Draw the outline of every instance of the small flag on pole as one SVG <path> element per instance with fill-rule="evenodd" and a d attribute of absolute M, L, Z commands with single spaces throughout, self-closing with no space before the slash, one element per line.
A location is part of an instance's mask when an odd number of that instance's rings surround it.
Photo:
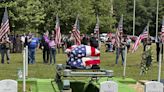
<path fill-rule="evenodd" d="M 56 30 L 55 41 L 57 45 L 60 45 L 61 43 L 61 35 L 60 28 L 60 24 L 58 16 L 58 13 L 56 16 L 56 21 L 55 32 Z"/>
<path fill-rule="evenodd" d="M 0 39 L 8 32 L 10 31 L 9 21 L 8 16 L 7 8 L 5 8 L 5 10 L 2 21 L 0 31 Z"/>
<path fill-rule="evenodd" d="M 72 33 L 74 37 L 75 41 L 76 46 L 77 45 L 80 45 L 81 43 L 80 31 L 80 27 L 78 17 L 80 16 L 77 15 L 75 23 L 73 27 Z"/>
<path fill-rule="evenodd" d="M 148 38 L 149 33 L 148 32 L 148 27 L 147 25 L 144 29 L 144 30 L 139 36 L 135 42 L 132 48 L 132 53 L 136 51 L 142 39 Z"/>

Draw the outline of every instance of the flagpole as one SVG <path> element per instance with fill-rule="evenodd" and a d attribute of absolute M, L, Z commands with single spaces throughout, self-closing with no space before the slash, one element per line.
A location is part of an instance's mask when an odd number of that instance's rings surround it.
<path fill-rule="evenodd" d="M 162 47 L 163 41 L 163 37 L 161 37 L 161 41 L 159 44 L 160 46 L 159 58 L 158 69 L 158 82 L 160 82 L 161 76 L 161 67 L 162 57 L 163 57 L 161 52 L 162 52 L 163 45 Z M 164 17 L 163 15 L 162 26 L 161 32 L 162 32 L 161 36 L 163 35 L 163 31 L 164 21 Z"/>
<path fill-rule="evenodd" d="M 25 70 L 26 66 L 26 54 L 25 56 L 26 52 L 25 53 L 26 49 L 24 47 L 23 54 L 23 92 L 26 92 L 26 68 Z"/>
<path fill-rule="evenodd" d="M 159 57 L 158 70 L 158 82 L 160 82 L 161 74 L 161 62 L 162 54 L 161 56 L 162 43 L 159 43 L 160 47 Z"/>
<path fill-rule="evenodd" d="M 150 21 L 148 21 L 147 28 L 148 34 L 148 38 L 149 38 L 150 35 L 149 30 Z M 147 39 L 147 40 L 148 40 L 148 39 Z"/>
<path fill-rule="evenodd" d="M 127 54 L 127 46 L 125 46 L 125 53 L 124 66 L 123 75 L 123 79 L 125 79 L 126 75 L 126 66 Z"/>
<path fill-rule="evenodd" d="M 113 0 L 110 0 L 111 9 L 110 13 L 111 11 L 111 17 L 113 14 Z"/>
<path fill-rule="evenodd" d="M 157 0 L 157 5 L 156 18 L 156 43 L 157 41 L 158 29 L 158 14 L 159 10 L 158 12 L 159 6 L 159 0 Z"/>
<path fill-rule="evenodd" d="M 98 38 L 99 50 L 101 46 L 100 35 L 100 29 L 98 32 Z M 97 14 L 97 18 L 98 24 L 99 26 L 99 18 Z"/>
<path fill-rule="evenodd" d="M 135 34 L 135 10 L 136 4 L 136 0 L 134 0 L 134 4 L 133 13 L 133 37 Z"/>

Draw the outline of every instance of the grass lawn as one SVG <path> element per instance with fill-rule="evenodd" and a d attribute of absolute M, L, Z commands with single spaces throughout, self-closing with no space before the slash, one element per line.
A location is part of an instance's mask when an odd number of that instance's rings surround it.
<path fill-rule="evenodd" d="M 156 63 L 156 53 L 155 44 L 152 45 L 153 49 L 151 50 L 153 50 L 154 60 L 152 65 L 151 70 L 149 70 L 147 74 L 141 76 L 139 75 L 140 71 L 141 53 L 142 55 L 143 50 L 141 45 L 138 50 L 134 53 L 129 52 L 127 56 L 127 61 L 126 76 L 132 78 L 136 80 L 141 80 L 145 79 L 149 80 L 153 80 L 157 79 L 158 71 L 158 63 Z M 36 55 L 36 64 L 32 65 L 29 65 L 29 76 L 27 77 L 38 78 L 43 78 L 50 79 L 54 78 L 55 72 L 55 70 L 54 65 L 44 64 L 43 63 L 42 55 L 42 51 L 38 49 Z M 17 69 L 22 68 L 22 61 L 23 61 L 22 57 L 22 53 L 12 53 L 11 56 L 11 63 L 9 64 L 8 65 L 5 61 L 5 64 L 0 64 L 0 80 L 5 79 L 17 79 Z M 120 56 L 119 63 L 120 64 L 115 65 L 115 53 L 109 53 L 105 52 L 105 47 L 106 46 L 102 45 L 101 50 L 101 68 L 105 69 L 109 69 L 114 70 L 114 75 L 118 77 L 122 77 L 123 70 L 123 66 L 121 64 L 121 58 Z M 56 56 L 57 63 L 65 63 L 67 56 L 64 54 L 57 54 L 57 58 Z M 164 79 L 164 67 L 162 67 L 161 78 Z M 164 66 L 164 62 L 163 61 L 162 66 Z"/>

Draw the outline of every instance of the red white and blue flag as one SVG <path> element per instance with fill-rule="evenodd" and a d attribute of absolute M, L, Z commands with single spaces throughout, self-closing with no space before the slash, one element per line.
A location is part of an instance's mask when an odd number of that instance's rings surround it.
<path fill-rule="evenodd" d="M 55 31 L 56 35 L 55 36 L 55 41 L 57 45 L 60 45 L 61 43 L 61 35 L 60 28 L 60 24 L 59 19 L 57 14 L 56 16 L 56 24 L 55 29 L 56 33 Z"/>
<path fill-rule="evenodd" d="M 73 27 L 72 33 L 74 37 L 75 43 L 76 45 L 80 45 L 81 43 L 80 31 L 80 27 L 78 17 L 80 16 L 77 16 L 76 19 L 75 23 Z"/>
<path fill-rule="evenodd" d="M 69 56 L 68 63 L 69 65 L 74 67 L 81 68 L 87 66 L 97 65 L 100 64 L 100 51 L 93 47 L 85 45 L 80 45 L 72 49 Z"/>
<path fill-rule="evenodd" d="M 115 43 L 116 47 L 120 47 L 121 40 L 120 37 L 120 32 L 123 32 L 123 15 L 122 15 L 118 25 L 115 37 Z"/>
<path fill-rule="evenodd" d="M 2 39 L 2 37 L 10 31 L 9 21 L 8 16 L 7 8 L 5 8 L 5 10 L 2 21 L 0 31 L 0 39 Z"/>
<path fill-rule="evenodd" d="M 132 48 L 132 53 L 136 51 L 137 50 L 139 45 L 142 40 L 143 39 L 148 38 L 148 34 L 149 35 L 147 28 L 148 30 L 148 26 L 147 25 L 144 29 L 143 33 L 139 35 L 139 36 L 135 42 Z"/>
<path fill-rule="evenodd" d="M 164 43 L 164 18 L 163 18 L 161 31 L 161 35 L 162 43 Z"/>

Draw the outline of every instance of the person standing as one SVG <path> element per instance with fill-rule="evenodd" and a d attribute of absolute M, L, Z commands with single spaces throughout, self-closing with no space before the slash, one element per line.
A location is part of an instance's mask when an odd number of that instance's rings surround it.
<path fill-rule="evenodd" d="M 113 49 L 112 38 L 108 38 L 108 40 L 106 42 L 106 52 L 113 52 Z"/>
<path fill-rule="evenodd" d="M 1 47 L 1 63 L 4 64 L 4 59 L 6 53 L 7 60 L 7 64 L 11 63 L 10 62 L 10 45 L 11 41 L 9 39 L 8 35 L 6 34 L 2 39 L 1 43 L 0 41 Z"/>
<path fill-rule="evenodd" d="M 122 66 L 124 64 L 125 56 L 125 48 L 127 44 L 127 39 L 126 41 L 127 38 L 126 37 L 128 36 L 124 35 L 123 37 L 123 32 L 120 32 L 120 38 L 119 36 L 120 41 L 120 45 L 116 47 L 116 60 L 115 64 L 118 64 L 118 60 L 121 53 L 122 61 Z"/>
<path fill-rule="evenodd" d="M 54 35 L 51 35 L 50 39 L 48 43 L 49 43 L 50 53 L 50 64 L 54 63 L 55 65 L 56 61 L 56 45 L 54 37 Z M 52 61 L 53 59 L 53 63 Z"/>
<path fill-rule="evenodd" d="M 48 30 L 45 34 L 44 32 L 41 42 L 41 47 L 43 51 L 43 63 L 48 63 L 49 59 L 50 49 L 49 51 L 49 46 L 47 42 L 47 41 L 49 38 L 49 34 Z"/>
<path fill-rule="evenodd" d="M 67 36 L 65 43 L 66 41 L 66 48 L 68 48 L 72 46 L 73 44 L 74 46 L 74 40 L 73 33 L 72 35 L 70 31 L 68 36 L 68 38 Z"/>
<path fill-rule="evenodd" d="M 62 37 L 61 42 L 61 46 L 62 52 L 64 55 L 65 46 L 64 37 Z"/>
<path fill-rule="evenodd" d="M 150 50 L 150 48 L 152 41 L 150 37 L 148 35 L 148 38 L 144 38 L 143 41 L 143 51 L 147 51 L 149 48 Z"/>
<path fill-rule="evenodd" d="M 28 58 L 29 64 L 34 64 L 35 62 L 35 57 L 36 47 L 37 49 L 39 45 L 39 41 L 38 38 L 34 37 L 34 34 L 32 34 L 28 40 Z"/>
<path fill-rule="evenodd" d="M 158 35 L 156 43 L 156 52 L 157 58 L 157 62 L 159 62 L 159 58 L 160 48 L 160 43 L 162 43 L 161 38 L 160 37 L 160 33 L 158 33 Z M 162 58 L 162 62 L 163 60 L 163 44 L 162 44 L 161 52 Z"/>

